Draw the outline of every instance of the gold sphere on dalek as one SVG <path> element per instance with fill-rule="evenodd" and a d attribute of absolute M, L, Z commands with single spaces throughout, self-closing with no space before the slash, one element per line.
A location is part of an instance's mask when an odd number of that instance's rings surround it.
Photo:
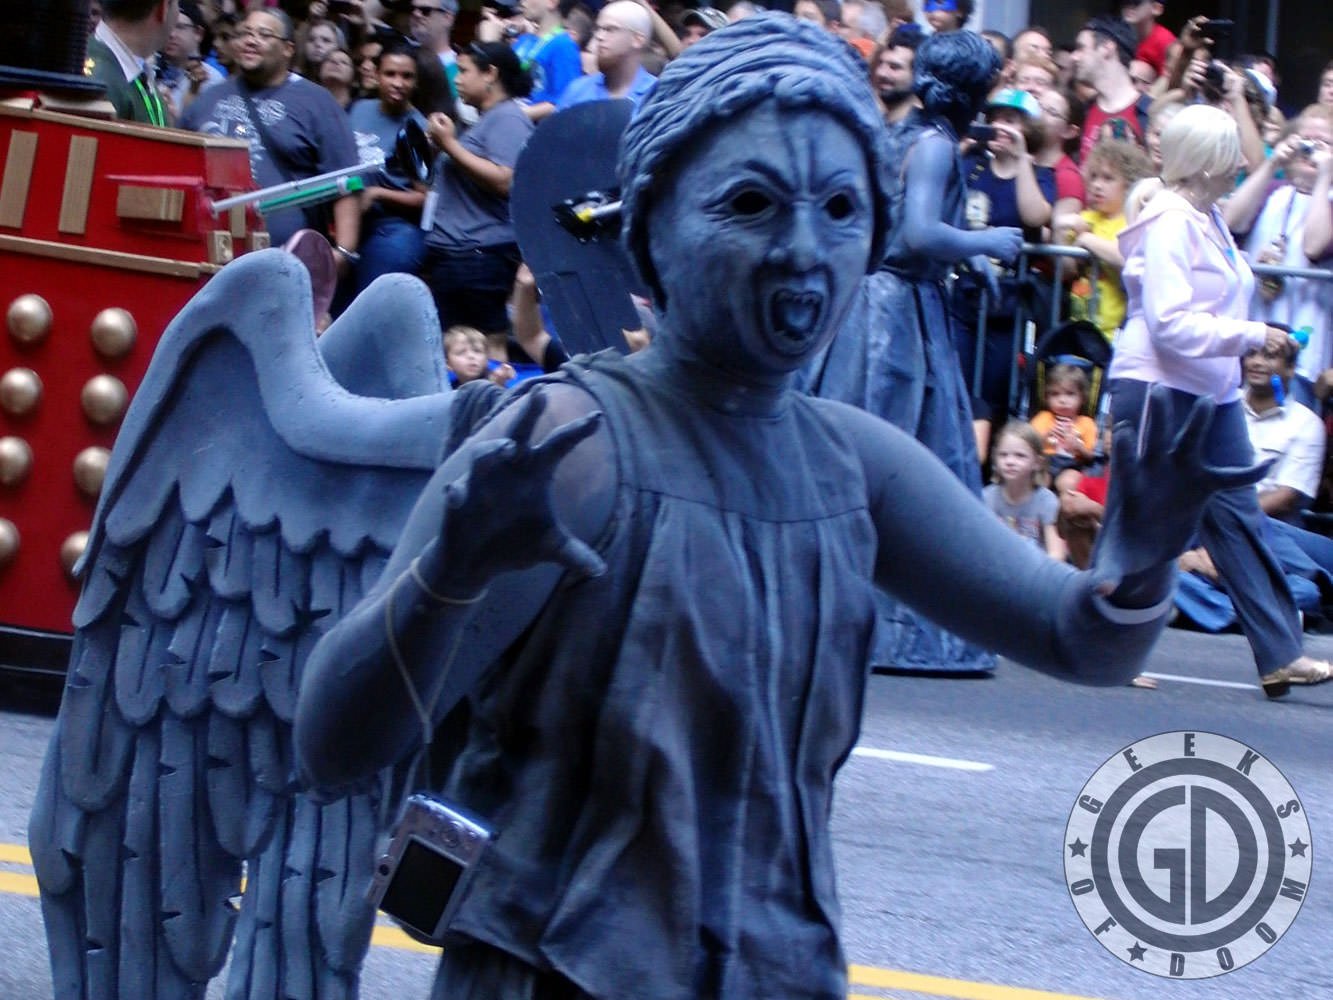
<path fill-rule="evenodd" d="M 8 370 L 0 378 L 0 407 L 13 416 L 25 416 L 32 412 L 40 402 L 43 394 L 43 384 L 36 372 L 27 367 L 16 367 Z"/>
<path fill-rule="evenodd" d="M 73 464 L 73 478 L 78 489 L 88 497 L 97 498 L 100 494 L 110 460 L 110 451 L 102 447 L 93 446 L 84 449 L 78 453 Z"/>
<path fill-rule="evenodd" d="M 88 531 L 78 531 L 69 535 L 61 545 L 59 557 L 64 571 L 70 579 L 74 579 L 74 569 L 77 562 L 87 547 L 89 536 Z"/>
<path fill-rule="evenodd" d="M 14 559 L 18 552 L 20 545 L 20 537 L 17 528 L 12 521 L 0 517 L 0 568 L 2 568 Z"/>
<path fill-rule="evenodd" d="M 14 486 L 22 482 L 30 472 L 33 461 L 33 451 L 24 439 L 14 436 L 2 436 L 0 440 L 0 486 Z"/>
<path fill-rule="evenodd" d="M 32 344 L 40 341 L 50 333 L 53 319 L 52 309 L 47 301 L 39 295 L 30 293 L 18 296 L 11 302 L 7 311 L 7 326 L 12 337 L 21 344 Z"/>
<path fill-rule="evenodd" d="M 117 307 L 110 307 L 100 311 L 91 323 L 90 336 L 95 349 L 100 356 L 110 359 L 120 358 L 130 352 L 134 346 L 137 336 L 137 325 L 132 315 L 127 310 Z"/>
<path fill-rule="evenodd" d="M 123 382 L 114 376 L 103 374 L 92 377 L 86 382 L 81 392 L 81 402 L 84 411 L 89 420 L 98 425 L 106 425 L 114 423 L 122 417 L 128 405 L 129 394 Z"/>

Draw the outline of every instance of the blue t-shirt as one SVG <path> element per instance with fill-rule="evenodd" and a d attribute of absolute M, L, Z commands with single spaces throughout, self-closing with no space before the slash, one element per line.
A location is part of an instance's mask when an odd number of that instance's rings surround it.
<path fill-rule="evenodd" d="M 558 109 L 564 109 L 578 104 L 612 99 L 606 85 L 604 76 L 601 72 L 580 77 L 572 82 L 566 89 L 558 104 Z M 640 65 L 625 97 L 637 108 L 652 90 L 656 83 L 656 78 Z"/>
<path fill-rule="evenodd" d="M 544 35 L 524 34 L 515 41 L 513 50 L 532 77 L 533 87 L 529 99 L 532 104 L 557 103 L 569 84 L 583 75 L 579 47 L 571 35 L 562 27 Z"/>

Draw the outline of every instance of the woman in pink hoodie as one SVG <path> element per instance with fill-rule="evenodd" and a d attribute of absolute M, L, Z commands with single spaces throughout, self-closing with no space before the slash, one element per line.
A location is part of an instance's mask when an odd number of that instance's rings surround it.
<path fill-rule="evenodd" d="M 1182 418 L 1199 396 L 1211 396 L 1218 407 L 1204 446 L 1207 460 L 1218 466 L 1244 467 L 1255 461 L 1240 400 L 1241 356 L 1253 349 L 1285 350 L 1288 333 L 1247 318 L 1255 280 L 1216 207 L 1216 200 L 1235 189 L 1235 178 L 1243 163 L 1237 126 L 1227 113 L 1201 104 L 1182 110 L 1163 131 L 1161 178 L 1138 218 L 1120 237 L 1128 315 L 1110 369 L 1113 420 L 1140 424 L 1151 384 L 1160 384 L 1171 390 L 1172 409 Z M 1292 684 L 1318 684 L 1333 678 L 1333 665 L 1303 655 L 1301 621 L 1280 567 L 1263 539 L 1263 518 L 1252 485 L 1216 492 L 1205 507 L 1198 538 L 1211 555 L 1237 608 L 1241 627 L 1252 648 L 1265 694 L 1274 698 L 1284 696 Z"/>

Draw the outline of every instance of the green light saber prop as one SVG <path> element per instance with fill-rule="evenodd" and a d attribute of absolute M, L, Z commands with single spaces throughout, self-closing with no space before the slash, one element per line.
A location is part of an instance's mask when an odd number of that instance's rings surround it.
<path fill-rule="evenodd" d="M 363 190 L 366 183 L 361 175 L 377 171 L 383 166 L 384 160 L 379 160 L 284 183 L 213 202 L 211 206 L 212 215 L 217 216 L 235 206 L 256 203 L 257 211 L 262 214 L 269 214 L 280 209 L 295 208 L 334 199 Z"/>
<path fill-rule="evenodd" d="M 338 179 L 330 183 L 306 190 L 293 192 L 267 200 L 260 201 L 256 207 L 259 213 L 266 215 L 280 209 L 302 207 L 306 205 L 336 198 L 361 191 L 365 188 L 364 180 L 357 175 Z"/>

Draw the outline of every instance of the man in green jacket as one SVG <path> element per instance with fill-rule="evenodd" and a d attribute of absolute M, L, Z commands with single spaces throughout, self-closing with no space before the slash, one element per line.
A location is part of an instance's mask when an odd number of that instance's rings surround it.
<path fill-rule="evenodd" d="M 164 45 L 177 16 L 177 0 L 102 0 L 102 18 L 88 43 L 86 73 L 103 83 L 107 89 L 106 97 L 114 107 L 118 118 L 161 126 L 168 126 L 167 105 L 159 93 L 154 63 L 155 55 Z"/>

